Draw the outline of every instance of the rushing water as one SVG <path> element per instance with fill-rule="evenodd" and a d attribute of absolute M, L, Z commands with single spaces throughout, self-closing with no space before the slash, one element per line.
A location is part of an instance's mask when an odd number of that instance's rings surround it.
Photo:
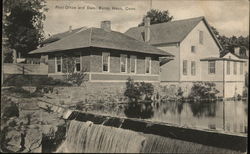
<path fill-rule="evenodd" d="M 56 152 L 79 153 L 228 153 L 240 153 L 235 151 L 219 148 L 203 145 L 195 143 L 162 137 L 156 135 L 140 133 L 128 130 L 100 125 L 96 125 L 90 122 L 81 122 L 72 120 L 70 123 L 67 133 L 65 142 L 62 144 Z"/>
<path fill-rule="evenodd" d="M 71 121 L 69 128 L 67 132 L 67 138 L 63 145 L 56 151 L 61 152 L 71 152 L 75 153 L 76 152 L 91 153 L 95 152 L 102 153 L 122 153 L 120 152 L 129 153 L 139 153 L 143 142 L 145 139 L 144 137 L 134 132 L 127 130 L 120 129 L 112 127 L 107 127 L 100 125 L 95 125 L 90 122 L 85 123 L 76 121 Z"/>

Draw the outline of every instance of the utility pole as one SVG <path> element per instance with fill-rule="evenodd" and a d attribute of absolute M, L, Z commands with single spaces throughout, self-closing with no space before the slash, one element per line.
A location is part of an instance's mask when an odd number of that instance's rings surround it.
<path fill-rule="evenodd" d="M 152 0 L 150 0 L 150 9 L 149 12 L 152 8 Z"/>

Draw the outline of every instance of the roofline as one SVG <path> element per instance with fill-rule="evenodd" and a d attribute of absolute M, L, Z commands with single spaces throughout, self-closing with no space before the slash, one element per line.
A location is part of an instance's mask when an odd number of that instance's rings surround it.
<path fill-rule="evenodd" d="M 219 42 L 215 35 L 210 27 L 210 26 L 204 16 L 201 16 L 202 20 L 201 18 L 201 21 L 205 21 L 204 22 L 209 31 L 216 43 L 220 50 L 223 50 L 223 48 Z M 187 33 L 187 35 L 179 42 L 182 42 L 188 35 L 198 24 L 200 21 L 191 29 L 192 30 Z M 198 16 L 197 18 L 199 18 Z"/>
<path fill-rule="evenodd" d="M 222 56 L 220 57 L 222 58 L 228 54 L 230 53 L 240 59 L 249 59 L 249 57 L 245 56 L 247 57 L 241 57 L 238 55 L 229 51 L 228 51 Z"/>
<path fill-rule="evenodd" d="M 221 58 L 213 57 L 215 58 L 212 57 L 210 58 L 204 58 L 199 60 L 202 61 L 221 61 L 219 60 L 226 61 L 232 61 L 243 62 L 247 62 L 245 60 L 235 59 L 225 58 Z"/>
<path fill-rule="evenodd" d="M 194 26 L 183 38 L 183 39 L 179 41 L 179 43 L 183 41 L 189 34 L 198 24 L 200 21 L 204 19 L 204 16 L 199 16 L 201 17 L 195 17 L 197 18 L 201 18 L 201 20 L 195 25 Z M 191 19 L 196 19 L 194 18 L 188 18 Z M 187 19 L 186 18 L 186 20 L 187 20 Z"/>
<path fill-rule="evenodd" d="M 220 50 L 223 50 L 223 48 L 219 42 L 217 38 L 213 32 L 210 26 L 205 18 L 206 17 L 203 17 L 203 21 L 204 21 L 211 34 L 218 46 L 219 46 Z"/>
<path fill-rule="evenodd" d="M 190 19 L 201 18 L 201 20 L 203 20 L 210 33 L 215 41 L 220 50 L 223 50 L 223 48 L 219 42 L 215 35 L 210 27 L 210 26 L 204 16 L 200 16 L 199 17 L 189 18 L 187 19 L 183 19 L 171 21 L 172 22 L 176 22 Z M 195 28 L 200 21 L 187 33 L 186 37 L 185 35 L 182 40 L 175 42 L 169 42 L 172 43 L 179 43 L 183 41 L 194 28 Z M 133 27 L 129 28 L 126 32 L 123 33 L 125 33 L 132 29 L 139 28 L 137 27 Z M 157 23 L 160 24 L 165 24 L 163 23 Z M 157 45 L 155 44 L 150 44 L 153 45 Z M 154 24 L 152 25 L 156 25 L 158 24 Z"/>
<path fill-rule="evenodd" d="M 78 48 L 63 50 L 57 50 L 49 51 L 38 53 L 28 53 L 29 55 L 33 55 L 37 54 L 35 55 L 42 54 L 48 54 L 58 52 L 64 52 L 72 50 L 82 49 L 87 48 L 102 48 L 104 47 L 89 46 L 85 46 L 87 47 Z M 141 52 L 137 51 L 125 50 L 112 48 L 108 48 L 106 49 L 116 50 L 130 52 L 134 52 L 143 54 L 154 55 L 158 55 L 160 57 L 176 57 L 173 55 L 168 53 L 167 52 L 165 56 L 165 54 L 149 53 Z"/>

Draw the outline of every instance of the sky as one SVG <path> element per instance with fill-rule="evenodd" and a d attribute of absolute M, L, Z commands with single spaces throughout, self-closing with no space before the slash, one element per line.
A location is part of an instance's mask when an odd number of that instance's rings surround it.
<path fill-rule="evenodd" d="M 124 32 L 131 27 L 135 27 L 141 22 L 143 17 L 150 8 L 162 10 L 168 10 L 169 12 L 174 18 L 173 20 L 177 20 L 203 16 L 207 19 L 208 23 L 216 28 L 221 35 L 229 36 L 247 36 L 249 33 L 249 0 L 175 0 L 101 0 L 47 0 L 47 4 L 48 12 L 45 13 L 46 19 L 44 22 L 44 30 L 46 35 L 50 34 L 51 35 L 69 30 L 70 25 L 73 29 L 81 27 L 100 27 L 100 22 L 104 20 L 110 20 L 112 30 Z"/>

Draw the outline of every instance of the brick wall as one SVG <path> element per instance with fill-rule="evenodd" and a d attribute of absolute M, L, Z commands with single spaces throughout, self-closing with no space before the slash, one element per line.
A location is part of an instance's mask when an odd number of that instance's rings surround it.
<path fill-rule="evenodd" d="M 150 55 L 147 56 L 151 57 L 151 74 L 145 74 L 145 58 L 144 54 L 132 52 L 121 51 L 109 49 L 94 48 L 90 48 L 86 49 L 78 49 L 71 52 L 77 53 L 81 52 L 81 62 L 82 68 L 86 68 L 88 72 L 93 73 L 92 78 L 90 79 L 97 80 L 127 80 L 128 77 L 131 76 L 135 78 L 135 80 L 152 81 L 159 81 L 159 60 L 158 56 Z M 110 52 L 110 69 L 108 73 L 106 72 L 102 74 L 95 74 L 96 72 L 98 73 L 102 73 L 102 52 Z M 61 77 L 57 77 L 64 74 L 56 73 L 55 75 L 55 60 L 54 55 L 49 55 L 48 62 L 49 66 L 48 71 L 50 76 L 52 76 L 56 78 L 63 78 Z M 120 70 L 120 54 L 126 54 L 127 56 L 127 72 L 125 73 L 121 73 Z M 130 73 L 130 56 L 133 55 L 137 56 L 136 73 L 137 74 Z"/>

